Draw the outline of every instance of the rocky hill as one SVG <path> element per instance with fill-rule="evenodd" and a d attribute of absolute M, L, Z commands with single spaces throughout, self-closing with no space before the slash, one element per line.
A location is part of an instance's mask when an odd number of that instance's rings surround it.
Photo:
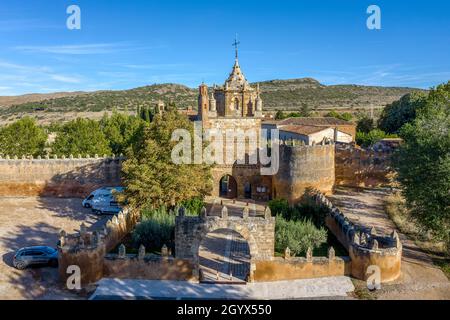
<path fill-rule="evenodd" d="M 197 103 L 197 90 L 179 84 L 159 84 L 127 90 L 115 91 L 99 91 L 88 93 L 84 92 L 45 94 L 34 94 L 16 97 L 0 97 L 0 114 L 1 122 L 8 122 L 24 115 L 33 115 L 41 121 L 67 120 L 77 116 L 90 116 L 99 117 L 104 113 L 114 109 L 134 111 L 139 106 L 147 106 L 154 105 L 159 100 L 175 103 L 179 108 L 196 107 Z M 421 89 L 394 87 L 381 87 L 350 85 L 336 85 L 326 86 L 311 78 L 302 78 L 304 79 L 279 80 L 260 82 L 265 111 L 290 110 L 298 110 L 305 103 L 312 109 L 320 112 L 333 109 L 354 112 L 365 110 L 381 108 L 404 95 L 413 91 L 417 91 Z"/>

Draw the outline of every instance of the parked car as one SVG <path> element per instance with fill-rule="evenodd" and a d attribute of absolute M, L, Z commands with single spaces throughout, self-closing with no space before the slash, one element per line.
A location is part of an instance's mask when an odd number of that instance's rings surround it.
<path fill-rule="evenodd" d="M 98 215 L 109 214 L 119 214 L 122 210 L 122 208 L 118 202 L 113 199 L 109 199 L 113 201 L 105 202 L 101 202 L 97 203 L 92 206 L 92 212 Z"/>
<path fill-rule="evenodd" d="M 38 246 L 32 247 L 22 248 L 18 250 L 14 256 L 13 261 L 13 266 L 18 269 L 22 270 L 30 266 L 34 266 L 41 265 L 56 267 L 58 264 L 58 253 L 57 249 L 45 246 Z"/>
<path fill-rule="evenodd" d="M 108 203 L 115 201 L 114 197 L 114 193 L 121 193 L 125 190 L 124 189 L 123 187 L 105 187 L 96 190 L 83 200 L 82 205 L 86 208 L 94 208 L 92 207 L 96 205 L 99 206 L 103 206 Z"/>

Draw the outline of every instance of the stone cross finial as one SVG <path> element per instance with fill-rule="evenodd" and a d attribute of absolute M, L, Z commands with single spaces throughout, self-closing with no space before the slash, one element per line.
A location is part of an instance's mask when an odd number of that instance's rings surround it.
<path fill-rule="evenodd" d="M 121 244 L 119 247 L 118 254 L 118 258 L 121 259 L 125 259 L 126 257 L 126 248 L 124 244 Z"/>
<path fill-rule="evenodd" d="M 200 218 L 207 218 L 207 209 L 204 207 L 202 207 L 200 216 L 202 217 Z"/>
<path fill-rule="evenodd" d="M 83 222 L 80 226 L 80 235 L 82 236 L 86 234 L 87 230 L 87 228 L 85 224 Z"/>
<path fill-rule="evenodd" d="M 306 254 L 306 259 L 308 262 L 312 262 L 313 258 L 313 253 L 311 247 L 308 247 Z"/>
<path fill-rule="evenodd" d="M 92 237 L 91 240 L 92 238 L 91 242 L 92 241 L 91 245 L 96 246 L 97 246 L 100 239 L 100 236 L 98 231 L 95 231 L 92 233 Z"/>
<path fill-rule="evenodd" d="M 375 227 L 372 227 L 370 230 L 370 235 L 372 235 L 376 236 L 377 235 L 377 231 Z"/>
<path fill-rule="evenodd" d="M 366 245 L 367 243 L 367 237 L 366 233 L 362 232 L 361 234 L 360 241 L 360 245 Z"/>
<path fill-rule="evenodd" d="M 391 237 L 392 239 L 396 239 L 400 237 L 399 236 L 396 230 L 393 230 L 392 234 L 391 232 Z"/>
<path fill-rule="evenodd" d="M 379 244 L 377 240 L 375 239 L 374 239 L 372 244 L 372 248 L 370 249 L 377 250 L 379 249 Z"/>
<path fill-rule="evenodd" d="M 284 259 L 290 259 L 291 257 L 291 249 L 290 251 L 289 247 L 286 247 L 285 251 L 284 252 Z"/>
<path fill-rule="evenodd" d="M 178 215 L 181 217 L 184 217 L 185 215 L 186 209 L 182 206 L 181 206 L 178 211 Z"/>
<path fill-rule="evenodd" d="M 265 219 L 269 219 L 273 216 L 272 215 L 270 207 L 267 206 L 265 209 L 264 214 Z"/>
<path fill-rule="evenodd" d="M 144 259 L 146 254 L 146 250 L 145 246 L 141 244 L 138 251 L 138 258 L 139 260 L 143 260 Z"/>
<path fill-rule="evenodd" d="M 64 247 L 65 245 L 66 239 L 66 235 L 67 235 L 65 231 L 63 230 L 61 230 L 59 234 L 60 246 L 60 247 Z"/>
<path fill-rule="evenodd" d="M 167 245 L 166 246 L 165 243 L 161 249 L 161 255 L 164 257 L 168 257 L 169 255 L 169 251 Z"/>
<path fill-rule="evenodd" d="M 335 251 L 333 247 L 330 247 L 328 250 L 328 259 L 331 261 L 335 259 Z"/>
<path fill-rule="evenodd" d="M 223 219 L 227 219 L 228 217 L 228 208 L 225 206 L 223 206 L 221 213 L 221 218 Z"/>
<path fill-rule="evenodd" d="M 248 207 L 244 207 L 243 212 L 243 219 L 248 219 L 249 217 L 249 209 Z"/>

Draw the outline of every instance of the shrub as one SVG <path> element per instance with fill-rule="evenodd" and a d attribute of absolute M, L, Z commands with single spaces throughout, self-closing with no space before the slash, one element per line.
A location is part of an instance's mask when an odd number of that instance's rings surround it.
<path fill-rule="evenodd" d="M 398 137 L 397 135 L 393 134 L 387 134 L 383 131 L 379 129 L 374 129 L 367 133 L 361 132 L 357 132 L 356 137 L 356 142 L 360 145 L 364 147 L 369 147 L 379 141 L 385 138 L 393 138 Z"/>
<path fill-rule="evenodd" d="M 295 206 L 290 206 L 287 200 L 283 199 L 275 199 L 270 201 L 268 205 L 271 210 L 273 215 L 275 216 L 279 215 L 285 219 L 289 221 L 310 220 L 318 227 L 324 226 L 326 213 L 326 210 L 318 207 L 311 203 L 302 203 Z"/>
<path fill-rule="evenodd" d="M 199 197 L 195 197 L 184 201 L 180 204 L 190 213 L 188 214 L 197 215 L 201 212 L 202 209 L 205 205 L 203 198 Z"/>
<path fill-rule="evenodd" d="M 276 216 L 277 215 L 281 215 L 286 218 L 289 214 L 290 209 L 290 205 L 286 199 L 276 199 L 269 201 L 268 205 L 271 210 L 272 214 L 272 215 Z"/>
<path fill-rule="evenodd" d="M 327 231 L 323 228 L 317 228 L 310 220 L 294 221 L 295 220 L 289 221 L 285 220 L 282 216 L 278 215 L 276 218 L 275 235 L 275 250 L 278 252 L 283 252 L 287 248 L 291 249 L 291 255 L 298 255 L 306 253 L 308 248 L 314 249 L 319 247 L 327 241 Z"/>
<path fill-rule="evenodd" d="M 174 243 L 175 216 L 174 212 L 170 212 L 164 207 L 154 210 L 142 210 L 142 222 L 137 225 L 132 234 L 133 245 L 136 247 L 142 244 L 146 247 L 148 251 L 159 251 L 163 245 L 167 245 L 169 247 L 173 247 Z"/>

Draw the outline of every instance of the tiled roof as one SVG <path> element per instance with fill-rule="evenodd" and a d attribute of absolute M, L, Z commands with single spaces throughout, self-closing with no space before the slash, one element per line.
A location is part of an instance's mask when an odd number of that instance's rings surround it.
<path fill-rule="evenodd" d="M 278 122 L 279 125 L 294 125 L 315 126 L 324 126 L 347 125 L 352 125 L 352 123 L 347 121 L 331 117 L 301 117 L 297 118 L 289 118 Z"/>
<path fill-rule="evenodd" d="M 309 135 L 315 133 L 320 132 L 327 129 L 322 126 L 316 126 L 296 125 L 287 125 L 285 126 L 281 126 L 279 130 L 282 131 L 294 133 L 304 135 Z"/>

